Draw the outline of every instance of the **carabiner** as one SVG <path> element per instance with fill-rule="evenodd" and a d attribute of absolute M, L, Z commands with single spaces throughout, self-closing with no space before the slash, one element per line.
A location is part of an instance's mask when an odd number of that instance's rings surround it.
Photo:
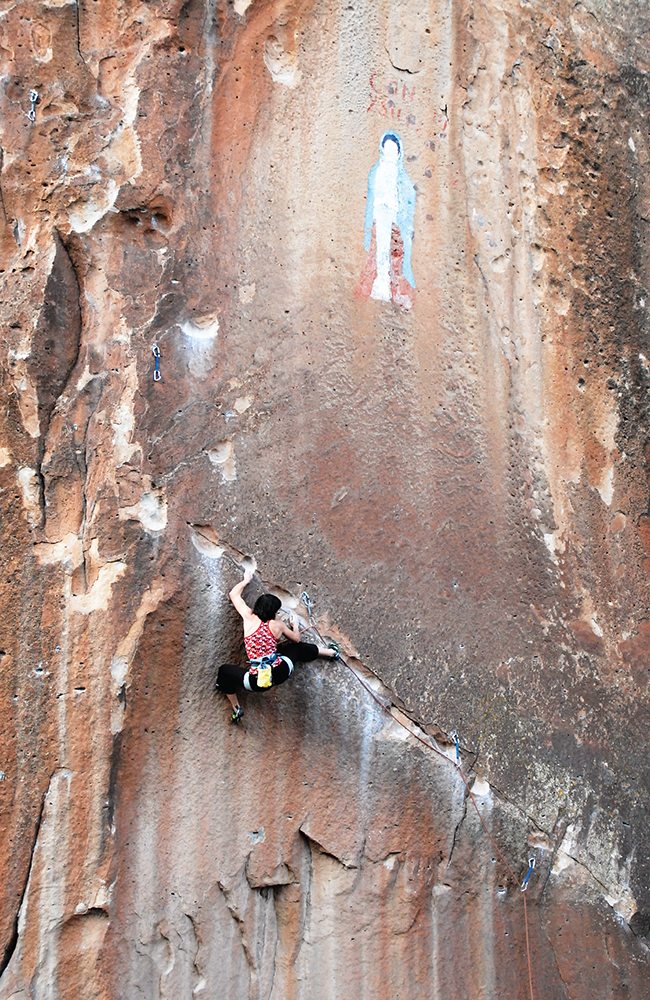
<path fill-rule="evenodd" d="M 529 867 L 527 874 L 521 887 L 522 892 L 526 891 L 530 877 L 535 867 L 535 855 L 528 860 Z"/>
<path fill-rule="evenodd" d="M 157 382 L 161 381 L 160 365 L 160 361 L 161 353 L 159 347 L 155 341 L 151 349 L 155 359 L 155 367 L 153 375 L 153 380 Z"/>
<path fill-rule="evenodd" d="M 31 122 L 34 122 L 36 118 L 35 107 L 39 97 L 38 93 L 35 89 L 31 89 L 29 97 L 31 103 L 31 107 L 28 113 L 28 117 Z"/>

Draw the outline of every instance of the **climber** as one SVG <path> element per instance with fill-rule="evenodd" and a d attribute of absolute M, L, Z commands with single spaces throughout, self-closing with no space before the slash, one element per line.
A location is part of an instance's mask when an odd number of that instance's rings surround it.
<path fill-rule="evenodd" d="M 243 710 L 239 704 L 236 690 L 242 687 L 250 691 L 260 691 L 284 683 L 294 670 L 294 662 L 310 662 L 319 656 L 331 659 L 341 659 L 338 643 L 333 642 L 327 647 L 301 641 L 296 617 L 292 615 L 292 623 L 290 627 L 275 617 L 281 607 L 281 601 L 274 595 L 267 593 L 260 596 L 256 601 L 252 611 L 241 596 L 244 589 L 252 579 L 254 573 L 248 568 L 242 580 L 229 592 L 229 598 L 243 620 L 245 648 L 250 664 L 248 669 L 231 664 L 224 664 L 219 667 L 215 686 L 225 694 L 233 709 L 231 719 L 232 723 L 238 723 L 243 716 Z"/>

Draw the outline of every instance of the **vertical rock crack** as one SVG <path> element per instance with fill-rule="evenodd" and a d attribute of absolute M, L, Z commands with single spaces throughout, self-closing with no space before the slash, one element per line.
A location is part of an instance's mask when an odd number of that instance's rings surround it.
<path fill-rule="evenodd" d="M 20 915 L 26 895 L 33 867 L 35 851 L 39 835 L 43 817 L 45 801 L 51 784 L 52 774 L 47 788 L 42 796 L 31 848 L 29 861 L 24 882 L 19 897 L 18 904 L 10 938 L 5 947 L 0 966 L 0 979 L 1 979 L 11 960 L 18 944 Z"/>

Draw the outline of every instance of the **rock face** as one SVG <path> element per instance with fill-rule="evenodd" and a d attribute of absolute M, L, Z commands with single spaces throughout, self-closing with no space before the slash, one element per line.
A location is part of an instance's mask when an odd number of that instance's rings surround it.
<path fill-rule="evenodd" d="M 647 749 L 650 670 L 650 321 L 649 227 L 650 13 L 631 0 L 424 2 L 420 0 L 13 0 L 0 5 L 2 388 L 0 423 L 4 629 L 0 657 L 0 998 L 47 1000 L 205 997 L 265 1000 L 556 998 L 650 998 L 650 766 Z M 344 665 L 309 665 L 276 691 L 243 697 L 245 721 L 236 729 L 212 683 L 220 661 L 243 662 L 241 626 L 226 596 L 247 556 L 260 570 L 249 598 L 266 586 L 307 616 L 299 595 L 307 587 L 322 631 L 340 638 L 352 664 L 415 733 L 434 735 L 442 754 L 432 752 L 386 713 Z M 395 173 L 385 182 L 368 252 L 363 244 L 368 180 L 382 133 L 393 130 L 403 148 L 403 168 L 415 187 L 411 286 L 406 279 L 407 229 Z M 376 297 L 383 218 L 388 228 L 389 292 Z M 453 730 L 457 730 L 473 799 L 454 765 Z M 536 857 L 525 898 L 518 887 Z"/>

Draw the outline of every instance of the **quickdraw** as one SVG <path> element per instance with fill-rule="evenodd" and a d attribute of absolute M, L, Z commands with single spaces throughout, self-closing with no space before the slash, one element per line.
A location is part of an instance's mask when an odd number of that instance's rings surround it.
<path fill-rule="evenodd" d="M 535 867 L 535 855 L 528 860 L 529 867 L 525 878 L 521 886 L 521 891 L 525 892 L 528 886 L 529 880 L 533 871 Z"/>
<path fill-rule="evenodd" d="M 30 122 L 35 122 L 36 118 L 36 114 L 35 107 L 39 97 L 38 91 L 31 89 L 30 92 L 29 97 L 31 105 L 28 115 Z"/>
<path fill-rule="evenodd" d="M 457 731 L 453 730 L 451 734 L 455 744 L 456 758 L 456 766 L 461 767 L 460 748 L 459 737 Z"/>
<path fill-rule="evenodd" d="M 308 592 L 304 591 L 302 592 L 301 599 L 306 608 L 308 612 L 309 622 L 310 627 L 313 627 L 315 623 L 312 607 L 311 601 Z"/>
<path fill-rule="evenodd" d="M 154 343 L 151 349 L 155 359 L 155 366 L 153 374 L 153 380 L 157 382 L 161 380 L 160 365 L 160 361 L 161 353 L 157 343 Z"/>

